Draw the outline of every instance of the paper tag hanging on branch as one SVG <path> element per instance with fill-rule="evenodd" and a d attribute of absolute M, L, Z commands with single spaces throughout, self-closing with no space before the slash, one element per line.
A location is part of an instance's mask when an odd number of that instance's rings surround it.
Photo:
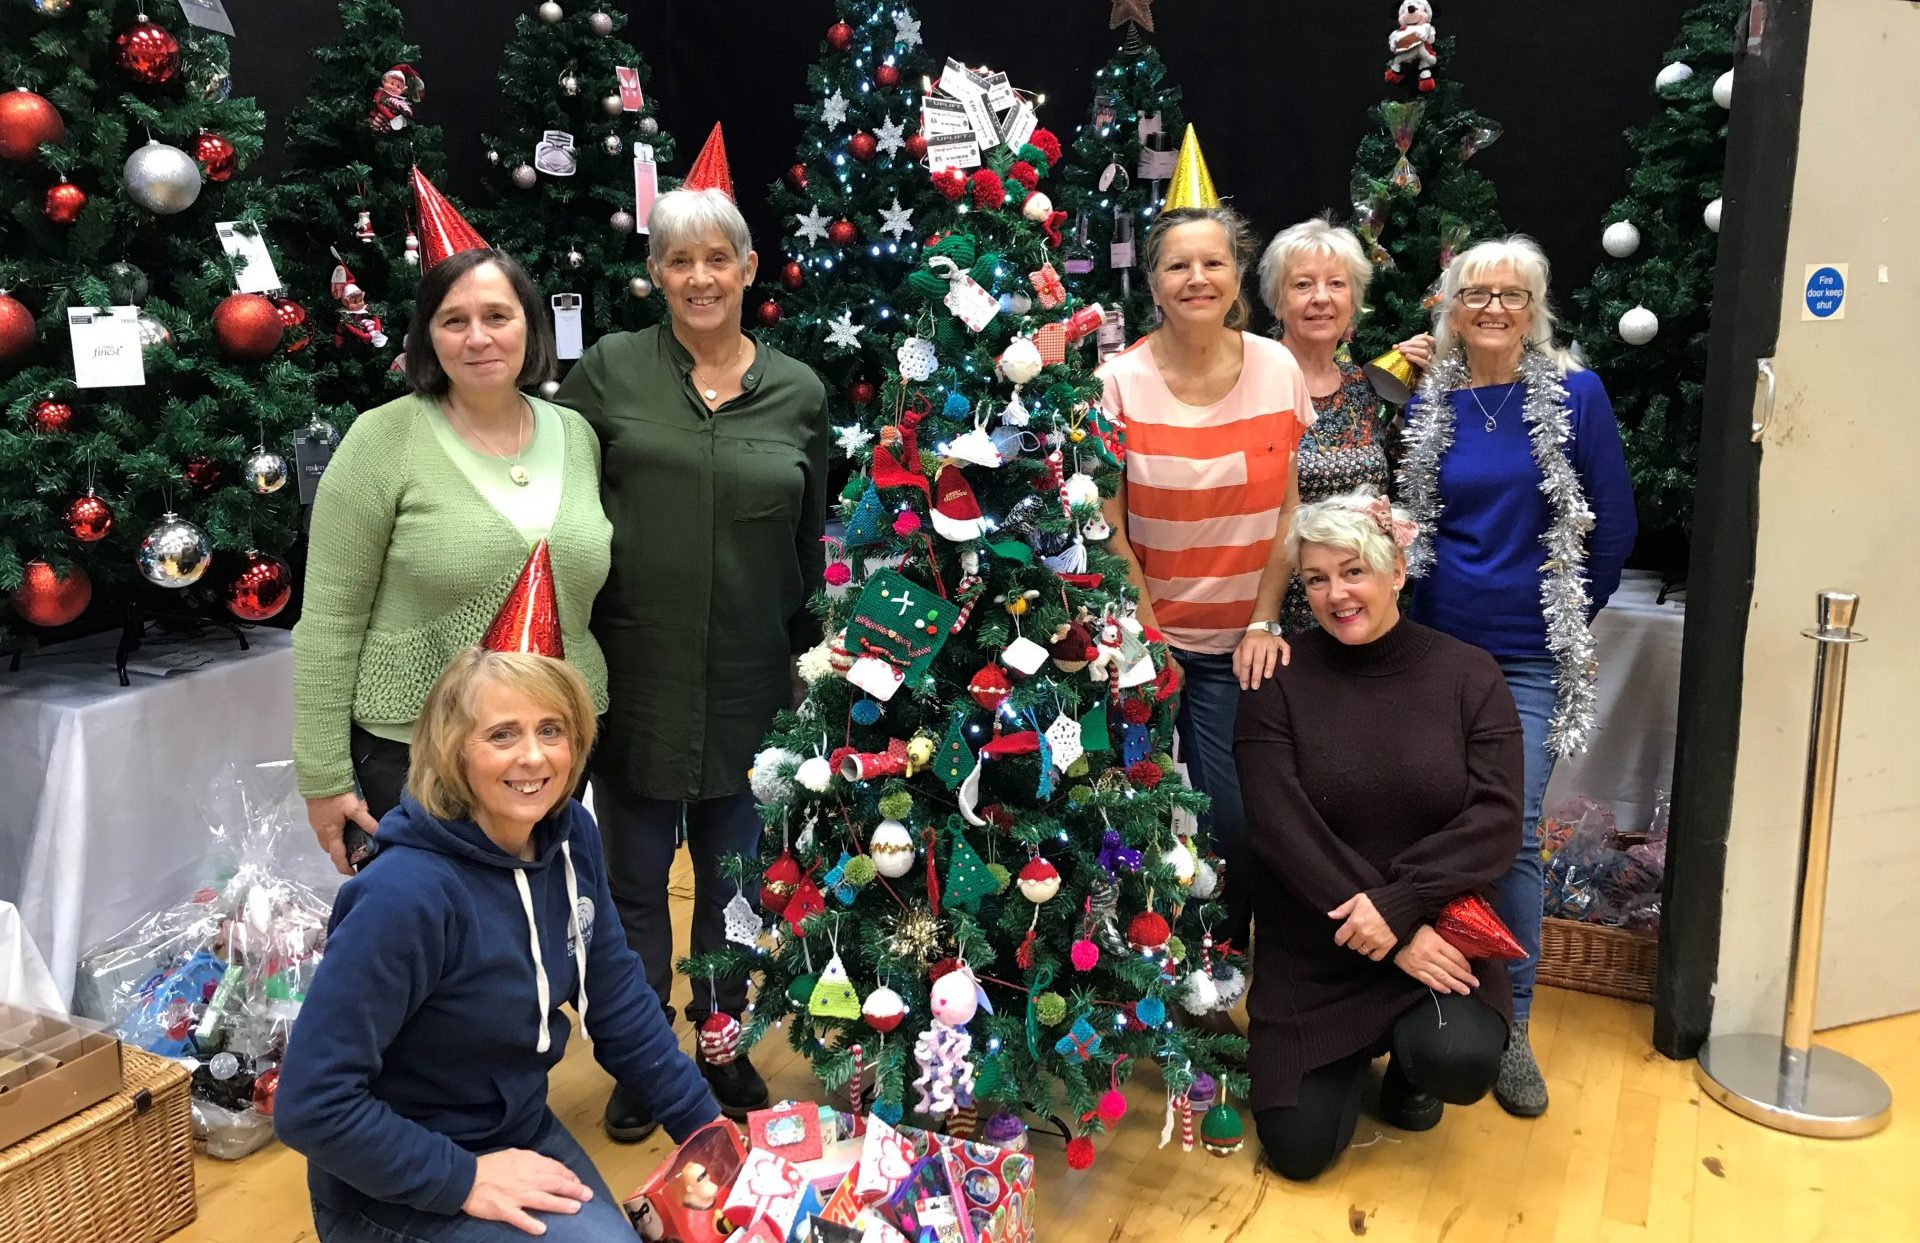
<path fill-rule="evenodd" d="M 928 260 L 928 267 L 948 281 L 948 289 L 943 301 L 944 305 L 974 332 L 982 331 L 1000 311 L 998 300 L 977 283 L 970 274 L 948 257 L 936 255 Z"/>

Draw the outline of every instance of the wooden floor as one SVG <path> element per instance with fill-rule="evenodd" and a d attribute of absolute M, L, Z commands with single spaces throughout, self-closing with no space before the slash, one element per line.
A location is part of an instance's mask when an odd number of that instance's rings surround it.
<path fill-rule="evenodd" d="M 1097 1165 L 1079 1175 L 1067 1170 L 1059 1144 L 1037 1139 L 1039 1243 L 1314 1240 L 1464 1243 L 1697 1239 L 1701 1243 L 1890 1243 L 1920 1239 L 1920 1014 L 1823 1033 L 1822 1042 L 1867 1062 L 1892 1082 L 1897 1116 L 1886 1132 L 1860 1141 L 1813 1141 L 1788 1137 L 1745 1122 L 1701 1095 L 1689 1064 L 1669 1061 L 1650 1049 L 1651 1012 L 1646 1007 L 1546 989 L 1536 1001 L 1532 1034 L 1554 1099 L 1548 1115 L 1531 1123 L 1510 1118 L 1489 1100 L 1449 1114 L 1433 1132 L 1406 1135 L 1363 1118 L 1353 1149 L 1312 1185 L 1290 1185 L 1264 1171 L 1254 1143 L 1226 1160 L 1157 1146 L 1164 1101 L 1156 1076 L 1143 1073 L 1131 1086 L 1132 1111 L 1114 1136 L 1102 1137 Z M 277 1144 L 237 1164 L 199 1158 L 200 1220 L 172 1243 L 292 1243 L 313 1238 L 301 1158 Z M 597 1124 L 610 1082 L 577 1038 L 552 1079 L 552 1107 L 586 1146 L 616 1194 L 626 1195 L 671 1149 L 664 1134 L 632 1148 L 608 1142 Z M 817 1098 L 817 1084 L 783 1043 L 756 1056 L 777 1097 Z M 676 921 L 684 932 L 687 867 L 683 854 L 675 876 Z"/>

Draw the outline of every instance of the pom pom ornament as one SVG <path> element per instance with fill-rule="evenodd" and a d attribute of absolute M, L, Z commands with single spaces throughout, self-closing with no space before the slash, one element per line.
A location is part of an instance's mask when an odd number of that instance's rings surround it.
<path fill-rule="evenodd" d="M 1180 1004 L 1190 1013 L 1197 1016 L 1208 1014 L 1218 1008 L 1219 992 L 1209 972 L 1196 969 L 1188 974 L 1182 986 Z"/>
<path fill-rule="evenodd" d="M 1028 383 L 1038 376 L 1045 365 L 1038 348 L 1032 339 L 1027 337 L 1015 337 L 1000 357 L 998 365 L 1002 375 L 1017 387 Z"/>
<path fill-rule="evenodd" d="M 795 792 L 791 774 L 803 761 L 801 756 L 790 750 L 779 747 L 767 747 L 756 755 L 749 773 L 750 788 L 757 801 L 766 804 L 785 804 L 793 799 Z"/>
<path fill-rule="evenodd" d="M 1607 226 L 1603 232 L 1602 245 L 1606 253 L 1613 258 L 1626 258 L 1635 253 L 1641 244 L 1641 233 L 1631 221 L 1619 221 Z"/>
<path fill-rule="evenodd" d="M 1005 184 L 1000 177 L 989 169 L 982 168 L 973 173 L 969 180 L 974 206 L 983 210 L 993 210 L 1003 206 L 1006 200 Z"/>
<path fill-rule="evenodd" d="M 824 793 L 830 788 L 833 777 L 833 768 L 823 756 L 812 756 L 803 761 L 795 771 L 795 780 L 802 786 L 815 793 Z"/>
<path fill-rule="evenodd" d="M 861 1016 L 872 1029 L 882 1034 L 889 1033 L 899 1027 L 905 1016 L 905 1003 L 901 996 L 891 988 L 883 985 L 873 990 L 867 997 L 861 1007 Z"/>
<path fill-rule="evenodd" d="M 1036 856 L 1023 866 L 1019 874 L 1018 886 L 1023 897 L 1037 905 L 1046 903 L 1056 896 L 1061 886 L 1061 879 L 1057 868 L 1045 858 Z"/>
<path fill-rule="evenodd" d="M 913 866 L 916 854 L 915 843 L 903 824 L 894 820 L 883 820 L 875 829 L 868 843 L 868 852 L 879 875 L 888 879 L 896 879 L 906 874 Z"/>
<path fill-rule="evenodd" d="M 1628 344 L 1637 346 L 1646 344 L 1654 339 L 1659 329 L 1659 322 L 1655 313 L 1643 306 L 1636 306 L 1621 315 L 1618 325 L 1619 336 Z"/>
<path fill-rule="evenodd" d="M 715 1012 L 707 1017 L 700 1025 L 698 1040 L 699 1055 L 708 1065 L 723 1066 L 731 1063 L 737 1059 L 741 1027 L 737 1019 L 725 1013 Z"/>
<path fill-rule="evenodd" d="M 1083 1172 L 1094 1164 L 1096 1157 L 1096 1149 L 1091 1139 L 1086 1136 L 1077 1136 L 1068 1143 L 1066 1150 L 1066 1159 L 1070 1169 Z"/>
<path fill-rule="evenodd" d="M 1070 961 L 1077 972 L 1090 972 L 1097 966 L 1100 956 L 1099 946 L 1091 940 L 1083 938 L 1074 942 L 1070 950 Z"/>
<path fill-rule="evenodd" d="M 1179 885 L 1190 890 L 1197 876 L 1197 861 L 1192 851 L 1184 840 L 1176 840 L 1176 844 L 1163 853 L 1160 860 L 1173 874 L 1176 881 Z"/>
<path fill-rule="evenodd" d="M 1189 891 L 1194 899 L 1204 901 L 1212 899 L 1219 891 L 1219 879 L 1217 870 L 1212 863 L 1205 859 L 1201 859 L 1196 862 L 1193 881 Z"/>

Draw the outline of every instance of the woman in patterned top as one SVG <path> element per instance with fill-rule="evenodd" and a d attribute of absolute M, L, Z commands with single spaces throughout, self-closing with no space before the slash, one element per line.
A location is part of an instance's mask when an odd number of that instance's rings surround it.
<path fill-rule="evenodd" d="M 1297 464 L 1300 501 L 1303 505 L 1368 486 L 1387 496 L 1392 479 L 1397 420 L 1375 395 L 1357 365 L 1339 355 L 1372 276 L 1373 268 L 1355 234 L 1322 218 L 1313 218 L 1290 227 L 1272 238 L 1259 264 L 1261 296 L 1277 321 L 1276 331 L 1304 372 L 1316 417 L 1299 444 Z M 1289 582 L 1279 620 L 1285 633 L 1311 631 L 1316 624 L 1297 576 Z M 1422 352 L 1426 338 L 1419 337 L 1401 346 L 1411 354 Z"/>

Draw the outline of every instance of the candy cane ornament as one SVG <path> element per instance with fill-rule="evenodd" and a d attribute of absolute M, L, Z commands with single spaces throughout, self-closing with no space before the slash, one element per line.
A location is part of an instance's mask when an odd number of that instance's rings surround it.
<path fill-rule="evenodd" d="M 852 1063 L 852 1074 L 849 1089 L 850 1112 L 857 1117 L 861 1114 L 863 1087 L 862 1045 L 855 1044 L 849 1047 Z"/>

